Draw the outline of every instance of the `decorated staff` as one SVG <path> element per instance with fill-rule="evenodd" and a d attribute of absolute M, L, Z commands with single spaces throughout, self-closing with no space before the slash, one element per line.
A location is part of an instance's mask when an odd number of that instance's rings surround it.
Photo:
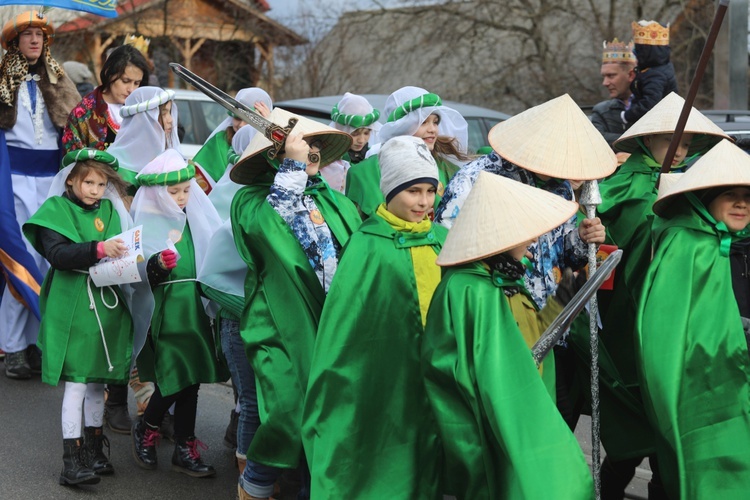
<path fill-rule="evenodd" d="M 567 94 L 530 109 L 495 126 L 490 132 L 489 139 L 493 149 L 506 160 L 531 171 L 552 176 L 559 179 L 578 180 L 587 180 L 581 202 L 586 207 L 587 217 L 593 220 L 596 216 L 596 206 L 601 200 L 596 179 L 604 178 L 612 173 L 617 165 L 616 157 L 602 136 L 572 99 Z M 595 295 L 590 302 L 590 318 L 591 369 L 593 466 L 597 496 L 599 489 L 599 470 L 598 355 L 598 309 Z M 595 270 L 597 243 L 588 243 L 588 258 L 591 274 Z M 550 124 L 554 124 L 554 130 L 550 130 Z"/>

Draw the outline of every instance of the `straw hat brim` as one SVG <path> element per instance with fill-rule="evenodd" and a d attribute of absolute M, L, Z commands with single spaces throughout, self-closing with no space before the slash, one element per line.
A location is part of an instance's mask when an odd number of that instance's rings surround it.
<path fill-rule="evenodd" d="M 564 223 L 578 211 L 578 204 L 546 191 L 500 176 L 484 172 L 480 172 L 448 235 L 436 262 L 441 266 L 452 266 L 479 260 L 501 253 L 548 232 Z"/>
<path fill-rule="evenodd" d="M 681 173 L 661 173 L 659 177 L 658 197 L 662 196 L 669 192 L 670 190 L 683 174 Z"/>
<path fill-rule="evenodd" d="M 514 164 L 536 173 L 560 179 L 577 180 L 588 180 L 604 178 L 611 174 L 617 167 L 616 156 L 604 138 L 569 95 L 565 94 L 559 97 L 538 105 L 495 125 L 489 132 L 488 139 L 491 146 L 500 156 Z"/>
<path fill-rule="evenodd" d="M 684 173 L 670 186 L 664 190 L 660 187 L 659 195 L 653 207 L 654 213 L 661 216 L 665 215 L 671 205 L 685 193 L 724 186 L 729 187 L 739 185 L 750 186 L 750 156 L 741 149 L 729 141 L 723 140 L 704 155 L 688 170 Z"/>
<path fill-rule="evenodd" d="M 280 108 L 274 108 L 269 117 L 270 121 L 283 127 L 288 125 L 289 119 L 296 118 L 298 121 L 291 131 L 292 134 L 301 133 L 304 139 L 315 138 L 321 141 L 320 166 L 325 166 L 342 157 L 350 148 L 353 138 L 348 134 L 302 116 L 296 115 Z M 259 174 L 271 168 L 264 155 L 274 144 L 262 134 L 257 132 L 251 140 L 238 161 L 230 172 L 230 179 L 239 184 L 251 184 Z"/>
<path fill-rule="evenodd" d="M 642 150 L 636 138 L 659 134 L 673 134 L 685 102 L 683 98 L 672 92 L 664 98 L 634 124 L 619 138 L 614 143 L 615 148 L 619 150 L 632 153 Z M 693 154 L 709 148 L 723 139 L 732 139 L 723 130 L 707 117 L 692 107 L 683 134 L 694 134 L 688 154 Z"/>

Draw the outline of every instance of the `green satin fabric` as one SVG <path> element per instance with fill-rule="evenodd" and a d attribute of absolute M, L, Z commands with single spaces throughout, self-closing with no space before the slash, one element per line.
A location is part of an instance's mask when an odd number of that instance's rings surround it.
<path fill-rule="evenodd" d="M 729 257 L 720 254 L 720 233 L 683 200 L 677 214 L 671 219 L 656 218 L 654 225 L 656 252 L 645 279 L 637 323 L 637 344 L 644 401 L 648 415 L 657 435 L 657 452 L 662 480 L 671 499 L 745 499 L 750 495 L 750 362 L 738 307 L 733 292 Z"/>
<path fill-rule="evenodd" d="M 190 227 L 186 224 L 181 239 L 174 245 L 181 257 L 176 266 L 171 272 L 168 281 L 189 280 L 182 282 L 160 285 L 153 288 L 155 307 L 151 324 L 151 333 L 137 360 L 140 379 L 157 383 L 163 395 L 168 396 L 194 384 L 223 382 L 229 378 L 229 372 L 217 348 L 219 344 L 212 330 L 201 299 L 199 285 L 196 280 L 195 256 Z"/>
<path fill-rule="evenodd" d="M 209 139 L 194 156 L 193 161 L 201 166 L 206 173 L 215 181 L 220 180 L 226 170 L 228 163 L 228 152 L 231 146 L 227 139 L 227 132 L 224 130 L 219 132 Z"/>
<path fill-rule="evenodd" d="M 275 172 L 269 171 L 261 176 L 254 185 L 246 186 L 237 193 L 232 203 L 231 216 L 235 242 L 239 253 L 249 267 L 245 285 L 245 306 L 241 319 L 241 332 L 247 355 L 257 377 L 261 423 L 247 454 L 250 459 L 268 465 L 287 468 L 297 467 L 302 457 L 301 427 L 303 403 L 318 325 L 325 298 L 325 293 L 302 248 L 289 227 L 266 200 Z M 324 187 L 310 192 L 337 242 L 343 247 L 361 223 L 356 207 L 340 193 Z"/>
<path fill-rule="evenodd" d="M 420 364 L 420 350 L 423 328 L 410 248 L 417 246 L 432 246 L 434 260 L 448 232 L 444 227 L 434 226 L 427 232 L 415 233 L 397 232 L 378 215 L 367 219 L 349 241 L 328 294 L 320 321 L 305 402 L 303 429 L 303 441 L 312 479 L 311 498 L 410 499 L 442 499 L 442 492 L 438 489 L 437 431 L 424 388 Z"/>
<path fill-rule="evenodd" d="M 345 195 L 358 206 L 362 213 L 369 217 L 375 214 L 377 207 L 386 201 L 380 189 L 380 170 L 377 155 L 374 155 L 351 167 L 347 172 Z M 443 190 L 457 169 L 443 160 L 437 160 L 440 185 L 435 197 L 434 208 L 437 208 L 442 197 Z"/>
<path fill-rule="evenodd" d="M 551 400 L 501 289 L 493 284 L 490 273 L 477 264 L 447 269 L 433 298 L 426 327 L 422 354 L 427 392 L 436 415 L 444 450 L 443 480 L 445 493 L 455 494 L 459 499 L 593 499 L 593 483 L 580 447 Z"/>
<path fill-rule="evenodd" d="M 623 250 L 623 259 L 616 270 L 613 290 L 598 292 L 599 308 L 603 328 L 600 333 L 599 353 L 601 398 L 601 431 L 602 441 L 609 457 L 618 460 L 648 455 L 654 452 L 653 434 L 643 410 L 634 354 L 635 318 L 640 291 L 651 257 L 651 221 L 653 217 L 652 205 L 657 196 L 656 182 L 660 166 L 644 153 L 633 153 L 614 175 L 600 184 L 602 202 L 597 209 L 597 213 L 606 229 L 606 243 L 616 245 Z M 590 356 L 588 326 L 576 321 L 571 338 L 587 360 Z"/>
<path fill-rule="evenodd" d="M 37 345 L 42 351 L 42 381 L 51 385 L 57 385 L 60 380 L 83 383 L 111 383 L 123 384 L 128 382 L 131 362 L 133 337 L 133 323 L 122 293 L 117 286 L 104 289 L 104 300 L 112 306 L 118 299 L 118 306 L 111 310 L 102 303 L 101 289 L 90 283 L 91 290 L 102 325 L 113 370 L 109 372 L 105 351 L 95 313 L 91 310 L 87 287 L 88 274 L 58 270 L 51 268 L 45 277 L 40 295 L 40 305 L 42 317 Z M 23 227 L 25 235 L 35 248 L 41 250 L 37 235 L 37 229 L 43 227 L 54 230 L 74 243 L 103 241 L 122 232 L 120 219 L 109 200 L 103 199 L 98 210 L 86 210 L 65 198 L 56 196 L 48 199 Z M 103 232 L 96 228 L 96 218 L 103 222 Z"/>

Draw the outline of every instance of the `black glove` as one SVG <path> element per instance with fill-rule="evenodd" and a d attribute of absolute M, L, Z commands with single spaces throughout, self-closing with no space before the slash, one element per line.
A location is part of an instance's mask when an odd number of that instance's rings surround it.
<path fill-rule="evenodd" d="M 560 282 L 555 293 L 555 297 L 564 307 L 572 300 L 575 295 L 581 288 L 585 284 L 586 280 L 585 273 L 582 272 L 577 275 L 573 272 L 571 268 L 565 268 Z"/>

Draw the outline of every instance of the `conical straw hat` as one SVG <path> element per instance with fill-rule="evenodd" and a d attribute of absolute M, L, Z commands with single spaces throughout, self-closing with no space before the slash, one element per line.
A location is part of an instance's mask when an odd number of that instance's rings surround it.
<path fill-rule="evenodd" d="M 683 174 L 681 173 L 661 173 L 659 177 L 658 198 L 664 196 L 676 183 Z"/>
<path fill-rule="evenodd" d="M 642 150 L 635 138 L 656 134 L 673 134 L 685 102 L 683 98 L 673 92 L 664 98 L 634 124 L 619 138 L 614 143 L 616 149 L 632 153 Z M 688 154 L 693 154 L 709 148 L 724 138 L 731 139 L 724 131 L 704 115 L 692 107 L 683 133 L 697 134 L 693 138 Z"/>
<path fill-rule="evenodd" d="M 657 215 L 664 215 L 670 205 L 684 193 L 708 189 L 723 186 L 750 185 L 750 156 L 741 149 L 729 141 L 723 140 L 705 154 L 668 189 L 663 193 L 660 187 L 659 196 L 654 204 L 653 209 Z"/>
<path fill-rule="evenodd" d="M 561 225 L 578 211 L 578 204 L 537 188 L 497 175 L 484 172 L 480 172 L 448 235 L 436 262 L 441 266 L 450 266 L 479 260 L 505 251 L 537 237 Z"/>
<path fill-rule="evenodd" d="M 320 165 L 324 166 L 340 158 L 350 148 L 352 141 L 351 135 L 315 121 L 289 112 L 280 108 L 274 108 L 268 119 L 279 126 L 286 127 L 290 118 L 297 118 L 298 122 L 291 131 L 291 135 L 301 133 L 305 139 L 314 137 L 322 142 L 320 154 L 321 158 Z M 270 168 L 262 153 L 270 149 L 274 144 L 262 134 L 258 133 L 254 136 L 236 164 L 230 172 L 231 181 L 241 184 L 250 184 L 258 174 Z"/>
<path fill-rule="evenodd" d="M 514 164 L 536 173 L 564 180 L 588 180 L 604 178 L 614 172 L 617 166 L 617 159 L 604 138 L 569 95 L 566 94 L 536 106 L 495 125 L 489 132 L 488 139 L 491 146 L 500 156 Z"/>

